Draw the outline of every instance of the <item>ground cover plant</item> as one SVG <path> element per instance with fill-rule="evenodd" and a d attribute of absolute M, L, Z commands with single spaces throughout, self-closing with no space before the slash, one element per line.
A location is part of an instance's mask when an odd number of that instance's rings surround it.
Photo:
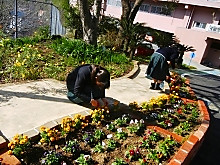
<path fill-rule="evenodd" d="M 70 117 L 63 118 L 60 124 L 54 128 L 47 128 L 42 125 L 38 139 L 34 141 L 23 135 L 16 135 L 8 145 L 9 149 L 8 153 L 13 154 L 24 164 L 73 164 L 77 165 L 92 164 L 104 164 L 108 165 L 127 164 L 135 165 L 139 164 L 143 165 L 148 164 L 167 164 L 183 142 L 177 141 L 171 136 L 159 132 L 148 126 L 156 125 L 162 128 L 173 132 L 183 137 L 187 138 L 196 128 L 200 124 L 199 120 L 201 116 L 196 103 L 187 104 L 176 95 L 171 94 L 169 95 L 163 95 L 156 98 L 152 98 L 150 101 L 139 104 L 135 102 L 131 103 L 128 109 L 122 109 L 117 101 L 112 108 L 104 107 L 97 109 L 91 111 L 90 115 L 84 116 L 77 114 L 72 118 Z"/>
<path fill-rule="evenodd" d="M 65 80 L 67 74 L 78 65 L 89 63 L 98 64 L 106 68 L 111 74 L 112 78 L 121 76 L 127 73 L 132 69 L 133 65 L 125 55 L 125 54 L 118 53 L 109 49 L 106 49 L 102 46 L 95 46 L 87 44 L 81 40 L 70 39 L 63 37 L 49 37 L 47 34 L 46 29 L 36 32 L 34 36 L 30 37 L 16 39 L 2 38 L 0 40 L 0 82 L 4 83 L 20 81 L 29 80 L 33 80 L 47 78 L 53 78 L 59 80 Z"/>

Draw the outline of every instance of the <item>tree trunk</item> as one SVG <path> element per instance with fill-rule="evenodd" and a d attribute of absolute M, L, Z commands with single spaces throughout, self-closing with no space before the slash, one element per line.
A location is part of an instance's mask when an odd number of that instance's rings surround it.
<path fill-rule="evenodd" d="M 80 17 L 82 22 L 83 34 L 83 40 L 89 44 L 96 45 L 97 43 L 97 38 L 98 26 L 100 14 L 101 8 L 101 0 L 95 0 L 94 5 L 91 9 L 89 7 L 88 0 L 78 0 L 80 12 Z"/>
<path fill-rule="evenodd" d="M 124 37 L 122 33 L 125 31 L 124 26 L 126 26 L 127 23 L 127 26 L 130 26 L 130 24 L 133 24 L 135 17 L 143 1 L 144 0 L 136 0 L 133 7 L 131 9 L 131 4 L 130 0 L 121 0 L 122 8 L 121 22 L 125 22 L 120 25 L 124 24 L 122 25 L 125 25 L 120 27 L 119 35 L 123 38 L 125 38 L 122 41 L 123 47 L 123 51 L 127 53 L 128 50 L 127 50 L 129 46 L 129 42 L 131 42 L 126 38 L 128 37 Z M 128 31 L 127 33 L 129 33 Z"/>

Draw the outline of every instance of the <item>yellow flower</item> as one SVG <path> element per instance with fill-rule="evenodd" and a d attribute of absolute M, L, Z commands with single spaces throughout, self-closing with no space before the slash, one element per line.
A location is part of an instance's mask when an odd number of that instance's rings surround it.
<path fill-rule="evenodd" d="M 18 62 L 13 65 L 20 67 L 22 65 L 20 64 L 22 63 Z"/>
<path fill-rule="evenodd" d="M 79 118 L 82 116 L 80 114 L 76 114 L 74 117 L 74 119 Z"/>
<path fill-rule="evenodd" d="M 49 137 L 53 135 L 51 134 L 53 133 L 49 132 L 47 134 Z"/>
<path fill-rule="evenodd" d="M 50 128 L 46 128 L 45 131 L 48 133 L 50 130 Z"/>
<path fill-rule="evenodd" d="M 16 134 L 13 138 L 13 140 L 18 140 L 19 136 L 19 134 Z"/>
<path fill-rule="evenodd" d="M 25 140 L 21 140 L 19 144 L 22 144 L 20 145 L 25 144 Z"/>
<path fill-rule="evenodd" d="M 14 140 L 13 143 L 15 144 L 19 144 L 19 140 Z"/>
<path fill-rule="evenodd" d="M 68 126 L 65 130 L 68 132 L 71 130 L 70 126 L 69 128 Z"/>
<path fill-rule="evenodd" d="M 54 137 L 50 137 L 50 141 L 52 142 L 56 140 L 55 139 Z"/>
<path fill-rule="evenodd" d="M 12 142 L 8 143 L 8 147 L 9 149 L 12 145 Z"/>
<path fill-rule="evenodd" d="M 8 153 L 8 155 L 12 155 L 13 154 L 12 150 L 10 150 L 6 153 Z"/>
<path fill-rule="evenodd" d="M 45 126 L 41 126 L 40 129 L 41 131 L 45 131 L 46 127 Z"/>
<path fill-rule="evenodd" d="M 28 139 L 28 136 L 27 135 L 23 135 L 23 139 Z"/>
<path fill-rule="evenodd" d="M 25 74 L 21 73 L 23 74 L 21 74 L 22 78 L 25 78 Z"/>
<path fill-rule="evenodd" d="M 40 140 L 41 143 L 45 143 L 46 140 L 43 138 Z"/>
<path fill-rule="evenodd" d="M 11 149 L 13 150 L 15 147 L 16 146 L 12 144 L 10 148 Z"/>

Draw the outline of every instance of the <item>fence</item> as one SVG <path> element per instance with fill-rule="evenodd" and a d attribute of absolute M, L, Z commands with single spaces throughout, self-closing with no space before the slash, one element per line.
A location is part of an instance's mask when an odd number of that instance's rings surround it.
<path fill-rule="evenodd" d="M 23 0 L 17 0 L 17 5 L 15 5 L 15 0 L 0 0 L 0 28 L 7 34 L 13 37 L 14 37 L 16 31 L 18 37 L 23 37 L 32 35 L 34 31 L 36 31 L 39 27 L 43 27 L 46 26 L 50 27 L 50 31 L 51 35 L 63 35 L 66 33 L 66 29 L 63 27 L 61 23 L 59 10 L 51 3 L 46 2 L 41 0 L 37 1 L 35 1 L 29 0 L 31 1 Z M 15 11 L 17 11 L 17 22 L 16 21 Z"/>

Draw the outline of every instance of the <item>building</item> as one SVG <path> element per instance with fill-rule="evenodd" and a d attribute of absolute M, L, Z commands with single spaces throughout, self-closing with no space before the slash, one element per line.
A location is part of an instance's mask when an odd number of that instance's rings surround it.
<path fill-rule="evenodd" d="M 214 67 L 220 68 L 220 0 L 181 0 L 177 3 L 167 2 L 167 0 L 159 0 L 156 2 L 153 0 L 145 0 L 140 7 L 135 19 L 135 22 L 145 23 L 149 27 L 159 30 L 167 32 L 172 33 L 179 39 L 181 44 L 192 46 L 196 49 L 195 57 L 191 60 Z M 114 17 L 120 18 L 122 13 L 120 0 L 107 0 L 107 4 L 105 10 L 105 15 L 110 15 Z M 190 54 L 193 52 L 186 52 L 185 56 L 190 58 Z M 167 6 L 169 9 L 168 11 Z"/>

